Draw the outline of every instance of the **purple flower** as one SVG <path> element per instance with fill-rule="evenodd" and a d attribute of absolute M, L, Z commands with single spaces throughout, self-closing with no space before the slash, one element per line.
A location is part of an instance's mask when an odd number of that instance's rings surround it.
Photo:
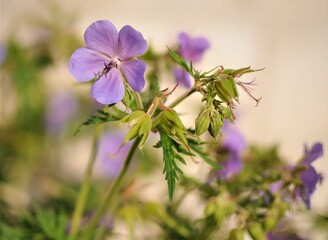
<path fill-rule="evenodd" d="M 204 38 L 202 37 L 195 37 L 193 38 L 187 35 L 187 34 L 183 32 L 179 34 L 178 39 L 179 43 L 179 47 L 178 51 L 181 56 L 188 62 L 193 61 L 191 62 L 196 63 L 200 61 L 204 53 L 210 46 L 209 42 Z M 184 69 L 180 68 L 176 68 L 174 69 L 173 70 L 174 74 L 178 82 L 187 88 L 189 88 L 192 86 L 192 82 L 191 77 Z"/>
<path fill-rule="evenodd" d="M 303 200 L 309 210 L 311 208 L 311 204 L 310 199 L 311 196 L 315 190 L 318 183 L 322 181 L 322 177 L 320 173 L 319 175 L 312 165 L 310 164 L 313 162 L 317 159 L 323 156 L 323 145 L 320 143 L 315 143 L 311 149 L 309 149 L 305 148 L 305 155 L 302 162 L 301 161 L 301 165 L 305 167 L 306 169 L 299 174 L 299 177 L 302 183 L 302 187 L 297 187 L 295 192 L 297 197 L 301 198 Z"/>
<path fill-rule="evenodd" d="M 70 93 L 66 92 L 55 92 L 50 98 L 48 102 L 46 112 L 45 119 L 46 129 L 50 132 L 56 134 L 64 131 L 69 121 L 72 120 L 77 110 L 77 104 L 75 96 Z"/>
<path fill-rule="evenodd" d="M 124 132 L 120 131 L 114 132 L 108 132 L 103 134 L 100 140 L 99 147 L 97 155 L 97 168 L 101 174 L 105 175 L 106 177 L 113 178 L 117 176 L 121 170 L 124 163 L 125 158 L 127 157 L 131 142 L 126 143 L 124 146 L 122 145 L 124 140 Z"/>
<path fill-rule="evenodd" d="M 140 32 L 137 31 L 130 26 L 126 25 L 118 32 L 114 25 L 110 22 L 105 20 L 101 20 L 90 25 L 85 32 L 84 37 L 86 47 L 77 49 L 72 55 L 69 64 L 69 68 L 74 77 L 80 82 L 84 82 L 97 78 L 91 89 L 91 94 L 99 103 L 106 104 L 111 104 L 116 103 L 123 99 L 125 91 L 123 77 L 134 91 L 140 92 L 143 88 L 145 84 L 144 73 L 147 65 L 142 61 L 134 58 L 143 54 L 147 48 L 147 43 Z"/>
<path fill-rule="evenodd" d="M 245 140 L 242 134 L 234 127 L 229 122 L 225 122 L 225 124 L 222 130 L 223 134 L 223 138 L 221 144 L 221 151 L 227 154 L 227 157 L 225 161 L 220 163 L 223 168 L 217 172 L 218 176 L 222 179 L 228 179 L 232 177 L 240 172 L 242 168 L 241 154 L 245 150 L 246 146 Z"/>
<path fill-rule="evenodd" d="M 4 60 L 6 56 L 6 50 L 4 46 L 0 43 L 0 63 L 1 65 Z"/>

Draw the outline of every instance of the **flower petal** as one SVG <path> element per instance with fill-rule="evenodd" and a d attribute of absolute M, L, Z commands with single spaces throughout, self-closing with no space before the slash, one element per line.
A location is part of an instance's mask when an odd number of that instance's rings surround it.
<path fill-rule="evenodd" d="M 91 94 L 99 103 L 106 104 L 111 104 L 116 103 L 122 100 L 124 95 L 125 91 L 123 80 L 120 73 L 117 69 L 112 69 L 105 75 L 104 75 L 98 80 L 94 83 L 91 90 Z"/>
<path fill-rule="evenodd" d="M 140 32 L 136 31 L 135 29 L 128 25 L 126 25 L 120 30 L 118 38 L 119 43 L 119 52 L 118 54 L 121 59 L 124 60 L 134 57 L 137 57 L 141 55 L 146 51 L 147 47 L 147 43 Z"/>
<path fill-rule="evenodd" d="M 120 67 L 122 71 L 125 78 L 133 90 L 139 92 L 144 88 L 145 84 L 144 73 L 146 68 L 146 64 L 141 60 L 133 60 L 129 61 L 125 61 L 121 63 Z"/>
<path fill-rule="evenodd" d="M 70 59 L 69 65 L 69 69 L 72 74 L 77 80 L 81 82 L 85 82 L 90 80 L 93 78 L 105 68 L 104 64 L 109 62 L 109 60 L 105 56 L 98 52 L 90 49 L 84 48 L 78 48 L 72 55 Z"/>
<path fill-rule="evenodd" d="M 95 22 L 89 26 L 85 32 L 84 37 L 86 45 L 86 47 L 90 48 L 97 51 L 101 52 L 111 57 L 115 56 L 117 55 L 118 39 L 118 32 L 115 26 L 110 22 L 106 20 L 102 20 Z"/>
<path fill-rule="evenodd" d="M 174 68 L 173 71 L 174 74 L 177 82 L 180 84 L 181 84 L 186 88 L 191 88 L 192 84 L 192 80 L 190 74 L 188 72 L 181 68 Z"/>
<path fill-rule="evenodd" d="M 178 37 L 180 45 L 180 52 L 181 56 L 185 58 L 186 60 L 191 61 L 195 63 L 200 61 L 206 49 L 210 47 L 208 40 L 203 37 L 189 37 L 186 33 L 182 32 L 183 33 L 180 33 Z"/>
<path fill-rule="evenodd" d="M 323 156 L 323 145 L 321 143 L 317 143 L 313 145 L 313 146 L 310 150 L 306 149 L 305 154 L 306 154 L 304 160 L 303 159 L 303 164 L 310 164 L 317 159 Z"/>

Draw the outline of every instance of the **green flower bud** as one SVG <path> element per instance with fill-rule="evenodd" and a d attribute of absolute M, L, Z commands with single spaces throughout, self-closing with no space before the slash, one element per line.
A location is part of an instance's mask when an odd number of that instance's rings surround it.
<path fill-rule="evenodd" d="M 234 229 L 230 231 L 229 238 L 227 239 L 232 240 L 243 240 L 244 238 L 244 230 L 242 229 Z"/>
<path fill-rule="evenodd" d="M 217 138 L 217 137 L 221 130 L 223 124 L 223 120 L 221 115 L 218 113 L 211 115 L 211 121 L 209 131 L 211 135 L 213 138 Z"/>
<path fill-rule="evenodd" d="M 202 134 L 208 129 L 210 124 L 211 124 L 211 119 L 208 114 L 207 115 L 204 111 L 203 113 L 199 114 L 196 120 L 196 135 L 198 135 L 198 136 Z"/>
<path fill-rule="evenodd" d="M 279 214 L 277 210 L 278 209 L 270 209 L 265 219 L 264 223 L 264 227 L 266 231 L 270 231 L 276 228 L 277 225 L 280 219 L 279 218 Z"/>
<path fill-rule="evenodd" d="M 247 229 L 249 233 L 254 240 L 265 240 L 266 238 L 266 236 L 261 224 L 256 222 L 253 222 L 249 224 L 248 229 Z"/>
<path fill-rule="evenodd" d="M 135 111 L 126 116 L 120 120 L 121 123 L 125 123 L 128 122 L 131 127 L 133 125 L 140 121 L 144 116 L 145 118 L 146 113 L 140 110 L 136 110 L 138 111 Z"/>
<path fill-rule="evenodd" d="M 140 122 L 136 124 L 130 129 L 130 130 L 127 134 L 124 139 L 124 143 L 125 143 L 133 139 L 138 136 L 139 131 L 141 124 L 141 122 Z"/>

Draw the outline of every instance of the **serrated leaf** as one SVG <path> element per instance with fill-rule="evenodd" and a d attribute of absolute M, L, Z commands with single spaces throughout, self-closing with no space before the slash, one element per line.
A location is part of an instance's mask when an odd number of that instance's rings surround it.
<path fill-rule="evenodd" d="M 75 135 L 74 136 L 80 132 L 82 127 L 86 127 L 86 126 L 102 124 L 108 122 L 113 121 L 117 121 L 122 119 L 126 114 L 122 111 L 116 108 L 113 108 L 113 112 L 112 113 L 104 112 L 105 111 L 98 110 L 99 115 L 97 116 L 91 116 L 85 121 L 77 127 L 73 135 Z"/>
<path fill-rule="evenodd" d="M 167 182 L 169 198 L 169 199 L 171 203 L 174 195 L 174 194 L 176 182 L 179 178 L 178 179 L 178 174 L 183 174 L 182 170 L 178 167 L 175 160 L 177 160 L 185 164 L 185 162 L 181 156 L 174 150 L 174 142 L 164 131 L 160 131 L 160 144 L 163 150 L 163 156 L 164 168 L 163 173 L 165 173 L 165 178 Z"/>

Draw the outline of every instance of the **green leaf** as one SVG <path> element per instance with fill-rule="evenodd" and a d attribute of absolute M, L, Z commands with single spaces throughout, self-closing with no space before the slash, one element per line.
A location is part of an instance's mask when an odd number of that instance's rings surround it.
<path fill-rule="evenodd" d="M 90 117 L 77 127 L 77 128 L 74 133 L 74 136 L 80 132 L 82 127 L 101 124 L 112 121 L 117 121 L 122 119 L 126 114 L 122 111 L 119 109 L 115 107 L 112 107 L 110 108 L 111 112 L 105 112 L 101 110 L 98 110 L 99 115 L 97 116 L 92 116 Z"/>
<path fill-rule="evenodd" d="M 204 152 L 201 145 L 205 144 L 205 142 L 198 143 L 198 142 L 192 139 L 188 138 L 188 143 L 190 148 L 194 151 L 208 164 L 216 170 L 221 169 L 221 166 L 216 162 L 209 157 L 207 153 Z"/>
<path fill-rule="evenodd" d="M 178 53 L 168 47 L 167 46 L 169 54 L 174 61 L 178 64 L 190 74 L 193 76 L 193 73 L 191 68 L 189 68 L 188 64 L 186 62 Z M 192 66 L 191 64 L 190 66 Z"/>
<path fill-rule="evenodd" d="M 176 163 L 176 160 L 180 161 L 181 163 L 185 164 L 185 162 L 181 156 L 175 151 L 174 140 L 171 139 L 164 131 L 160 131 L 160 143 L 156 144 L 156 148 L 157 147 L 161 146 L 163 150 L 163 156 L 164 168 L 163 173 L 165 173 L 165 178 L 167 182 L 170 203 L 171 203 L 173 198 L 175 189 L 176 181 L 179 180 L 178 175 L 179 174 L 183 174 L 182 170 L 180 169 Z"/>
<path fill-rule="evenodd" d="M 35 207 L 36 217 L 39 225 L 43 231 L 49 238 L 57 240 L 62 240 L 66 239 L 67 234 L 66 233 L 67 222 L 68 222 L 67 218 L 63 211 L 58 214 L 57 215 L 53 209 L 47 209 L 47 210 L 39 208 L 40 207 Z"/>

